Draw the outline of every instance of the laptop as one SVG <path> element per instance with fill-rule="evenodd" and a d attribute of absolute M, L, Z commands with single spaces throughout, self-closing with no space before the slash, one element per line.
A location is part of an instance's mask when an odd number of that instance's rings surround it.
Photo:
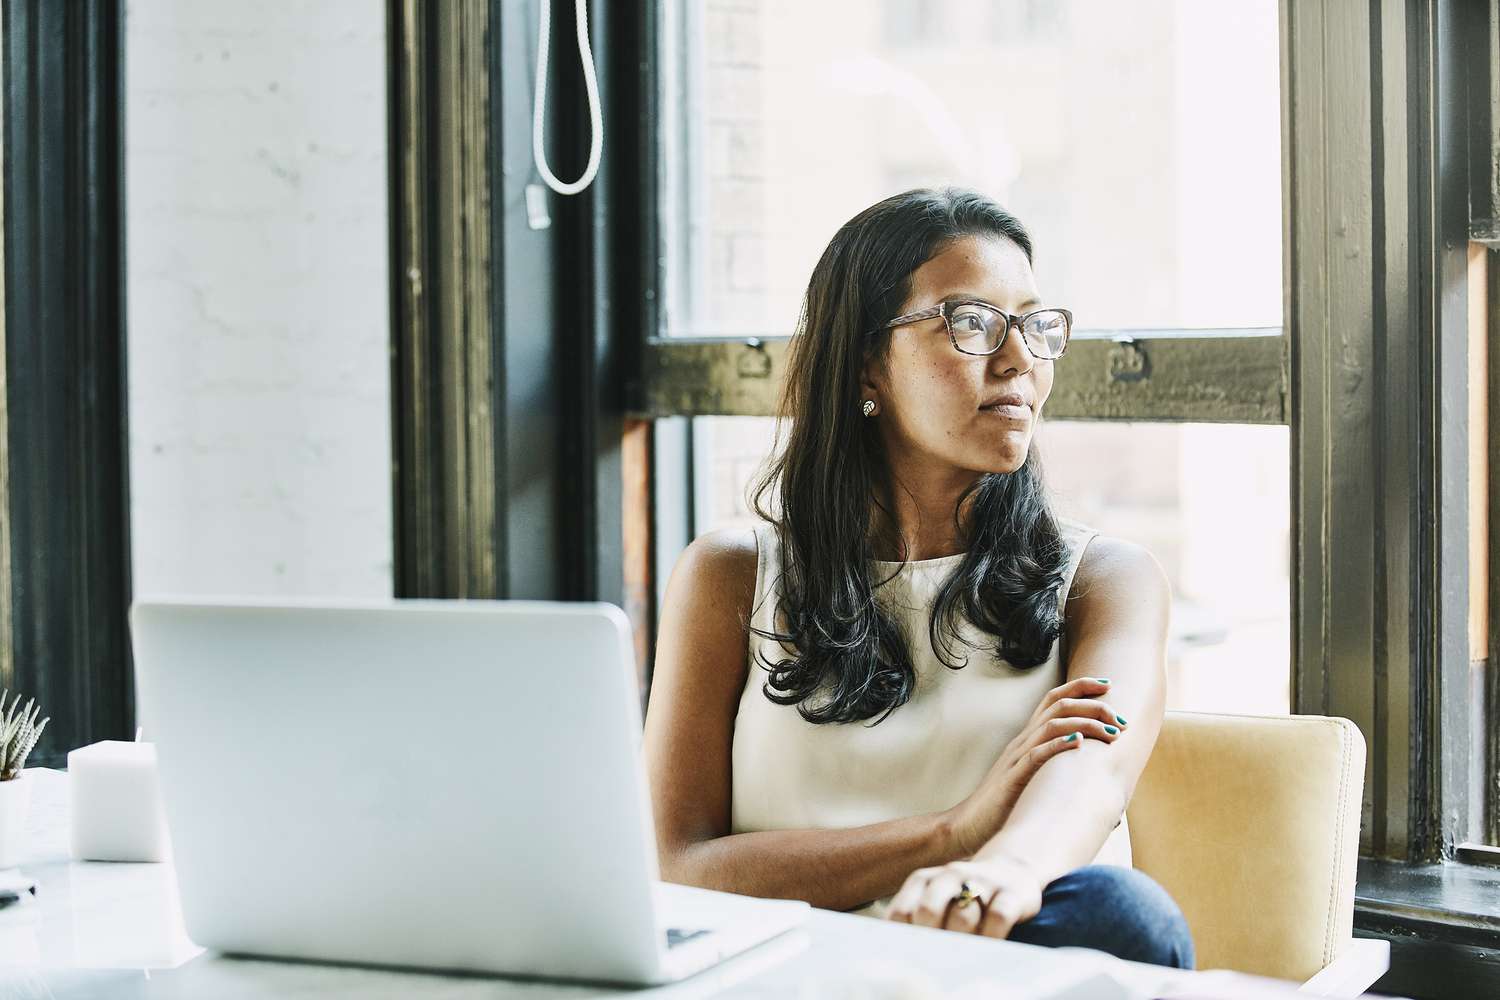
<path fill-rule="evenodd" d="M 130 613 L 141 722 L 156 748 L 185 927 L 197 944 L 227 953 L 650 986 L 682 979 L 804 923 L 811 909 L 805 901 L 754 898 L 661 882 L 642 750 L 641 711 L 628 620 L 610 604 L 513 601 L 220 601 L 136 600 Z"/>

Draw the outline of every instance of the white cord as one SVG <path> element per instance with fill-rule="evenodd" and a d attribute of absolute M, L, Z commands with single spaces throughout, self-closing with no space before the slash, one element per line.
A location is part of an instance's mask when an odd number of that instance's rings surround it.
<path fill-rule="evenodd" d="M 539 36 L 533 123 L 533 150 L 535 162 L 542 179 L 554 191 L 562 195 L 574 195 L 585 189 L 593 181 L 598 169 L 602 151 L 603 129 L 600 101 L 587 24 L 587 0 L 576 0 L 577 38 L 589 109 L 591 136 L 589 158 L 583 174 L 576 182 L 564 183 L 551 172 L 546 161 L 544 140 L 545 100 L 551 13 L 551 0 L 540 0 Z"/>

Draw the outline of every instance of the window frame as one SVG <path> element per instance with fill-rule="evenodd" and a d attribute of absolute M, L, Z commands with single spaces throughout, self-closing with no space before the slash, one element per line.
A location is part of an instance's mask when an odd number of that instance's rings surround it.
<path fill-rule="evenodd" d="M 0 686 L 35 699 L 52 721 L 28 760 L 34 766 L 62 766 L 69 749 L 103 739 L 130 739 L 135 729 L 134 676 L 127 617 L 131 596 L 124 269 L 123 94 L 123 5 L 105 0 L 60 4 L 37 0 L 10 0 L 0 7 L 0 100 L 3 245 L 0 249 L 0 567 Z"/>
<path fill-rule="evenodd" d="M 1441 598 L 1466 577 L 1464 476 L 1456 463 L 1468 445 L 1463 426 L 1443 419 L 1439 402 L 1463 385 L 1462 288 L 1445 282 L 1457 260 L 1447 238 L 1467 179 L 1455 158 L 1467 124 L 1443 101 L 1459 82 L 1454 58 L 1461 49 L 1454 0 L 1429 0 L 1412 8 L 1387 0 L 1367 6 L 1280 3 L 1284 267 L 1286 304 L 1281 331 L 1077 331 L 1048 410 L 1060 418 L 1288 424 L 1293 437 L 1293 710 L 1354 718 L 1370 743 L 1362 852 L 1409 861 L 1452 859 L 1459 812 L 1468 812 L 1468 789 L 1453 761 L 1467 753 L 1457 682 L 1468 658 L 1451 656 L 1466 608 Z M 788 335 L 706 339 L 664 336 L 662 255 L 656 254 L 655 284 L 642 292 L 648 318 L 631 412 L 644 419 L 773 414 Z M 1373 409 L 1370 383 L 1351 380 L 1350 369 L 1404 361 L 1396 403 Z M 691 426 L 659 434 L 654 462 L 691 469 Z M 684 543 L 691 537 L 691 501 L 653 500 L 670 518 L 662 530 Z M 1376 523 L 1367 510 L 1388 482 L 1402 487 Z M 1442 497 L 1444 517 L 1423 520 L 1421 504 Z M 659 122 L 658 94 L 650 87 L 646 121 Z M 1365 609 L 1350 614 L 1351 593 L 1365 593 Z M 1361 128 L 1333 127 L 1352 112 Z M 657 226 L 654 208 L 639 221 L 646 230 Z M 660 1 L 642 12 L 649 21 L 662 8 Z M 1378 614 L 1368 595 L 1384 598 Z"/>
<path fill-rule="evenodd" d="M 645 188 L 630 129 L 616 126 L 641 108 L 643 79 L 628 55 L 651 47 L 636 34 L 651 27 L 633 7 L 607 7 L 589 19 L 608 149 L 594 183 L 578 197 L 559 197 L 541 186 L 531 149 L 537 10 L 488 0 L 387 0 L 390 187 L 392 454 L 394 582 L 397 597 L 599 600 L 630 606 L 633 584 L 624 556 L 622 440 L 631 432 L 623 399 L 637 366 L 636 334 L 643 322 L 629 307 L 648 280 L 640 276 L 653 234 L 616 221 L 612 205 L 632 203 Z M 549 162 L 566 177 L 580 170 L 589 145 L 584 83 L 571 47 L 573 7 L 556 9 L 552 34 L 560 54 L 551 62 L 546 111 Z"/>
<path fill-rule="evenodd" d="M 1470 44 L 1468 63 L 1470 141 L 1470 241 L 1487 248 L 1486 254 L 1488 438 L 1487 442 L 1488 548 L 1489 585 L 1487 662 L 1481 695 L 1485 737 L 1484 746 L 1476 748 L 1481 761 L 1481 835 L 1489 850 L 1466 852 L 1477 862 L 1495 866 L 1500 840 L 1500 583 L 1495 579 L 1500 568 L 1500 0 L 1490 0 L 1485 10 L 1476 5 L 1468 11 L 1472 19 L 1465 32 Z"/>

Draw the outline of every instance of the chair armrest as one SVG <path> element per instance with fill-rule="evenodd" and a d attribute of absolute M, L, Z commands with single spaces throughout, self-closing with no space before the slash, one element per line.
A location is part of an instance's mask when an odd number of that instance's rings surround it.
<path fill-rule="evenodd" d="M 1362 996 L 1390 968 L 1390 942 L 1385 940 L 1352 938 L 1334 961 L 1305 982 L 1299 991 L 1315 996 L 1334 998 L 1353 998 Z"/>

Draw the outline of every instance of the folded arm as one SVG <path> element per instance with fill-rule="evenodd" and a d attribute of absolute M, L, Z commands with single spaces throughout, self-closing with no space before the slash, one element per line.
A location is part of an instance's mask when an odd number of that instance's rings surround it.
<path fill-rule="evenodd" d="M 1064 617 L 1067 677 L 1094 676 L 1110 679 L 1109 703 L 1129 724 L 1112 744 L 1089 740 L 1075 752 L 1059 755 L 1043 764 L 1022 792 L 1004 826 L 975 854 L 975 861 L 1003 857 L 1019 862 L 1038 876 L 1043 885 L 1091 861 L 1121 817 L 1154 746 L 1165 710 L 1167 633 L 1170 611 L 1170 587 L 1158 562 L 1140 545 L 1100 536 L 1088 547 L 1076 575 Z"/>

